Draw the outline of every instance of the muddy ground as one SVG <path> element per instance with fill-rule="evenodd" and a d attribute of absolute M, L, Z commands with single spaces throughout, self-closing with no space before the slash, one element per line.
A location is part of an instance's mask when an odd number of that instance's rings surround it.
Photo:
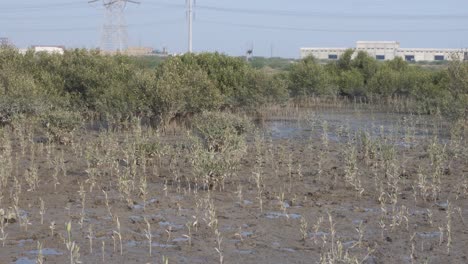
<path fill-rule="evenodd" d="M 67 248 L 66 223 L 71 222 L 71 240 L 79 246 L 79 260 L 83 263 L 163 263 L 163 256 L 170 263 L 303 263 L 411 263 L 468 263 L 468 157 L 465 132 L 450 134 L 447 129 L 413 117 L 392 116 L 390 123 L 381 123 L 381 116 L 364 117 L 359 113 L 336 119 L 336 115 L 312 114 L 303 114 L 301 119 L 269 116 L 263 124 L 263 132 L 248 136 L 248 149 L 237 172 L 227 179 L 223 189 L 209 190 L 195 184 L 186 134 L 182 129 L 157 136 L 152 129 L 142 127 L 141 138 L 135 137 L 141 131 L 135 128 L 100 132 L 89 127 L 75 132 L 71 144 L 63 145 L 51 142 L 39 131 L 30 127 L 3 128 L 0 153 L 6 177 L 1 189 L 0 208 L 4 209 L 4 227 L 0 237 L 0 263 L 35 264 L 38 257 L 38 242 L 42 243 L 43 263 L 70 263 L 70 252 Z M 157 142 L 157 150 L 145 159 L 144 164 L 130 155 L 133 143 L 142 139 L 146 142 Z M 146 175 L 147 185 L 146 203 L 144 207 L 141 187 L 142 175 Z M 367 131 L 373 147 L 367 150 L 360 131 Z M 150 224 L 152 256 L 149 255 L 149 241 L 144 232 L 149 228 L 145 220 Z M 118 182 L 119 177 L 131 186 L 125 191 Z M 45 208 L 41 225 L 41 198 Z M 32 172 L 37 172 L 37 182 L 31 179 Z"/>

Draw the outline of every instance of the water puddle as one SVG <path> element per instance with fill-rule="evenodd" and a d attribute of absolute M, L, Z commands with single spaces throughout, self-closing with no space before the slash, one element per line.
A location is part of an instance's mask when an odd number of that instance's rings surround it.
<path fill-rule="evenodd" d="M 22 240 L 18 241 L 18 246 L 20 247 L 24 247 L 26 243 L 32 243 L 35 241 L 31 239 L 25 239 L 27 240 Z"/>
<path fill-rule="evenodd" d="M 449 139 L 448 129 L 445 128 L 446 124 L 439 126 L 441 127 L 434 126 L 434 120 L 427 116 L 417 116 L 401 114 L 383 113 L 367 113 L 357 112 L 351 109 L 347 111 L 325 111 L 317 113 L 312 122 L 307 122 L 303 120 L 289 119 L 275 119 L 265 120 L 264 126 L 273 139 L 309 139 L 311 136 L 318 137 L 322 136 L 322 124 L 327 121 L 327 135 L 329 140 L 337 142 L 345 142 L 349 140 L 349 136 L 352 137 L 361 131 L 369 133 L 370 137 L 374 138 L 383 136 L 391 141 L 391 143 L 408 148 L 414 145 L 416 141 L 422 140 L 436 136 L 443 141 Z M 304 109 L 305 115 L 307 115 L 306 109 Z"/>
<path fill-rule="evenodd" d="M 142 210 L 144 207 L 154 203 L 156 203 L 159 201 L 155 198 L 151 199 L 147 201 L 145 202 L 147 203 L 133 205 L 132 209 L 137 210 Z"/>
<path fill-rule="evenodd" d="M 171 241 L 176 243 L 180 242 L 185 242 L 189 241 L 189 239 L 185 237 L 178 237 L 180 238 L 176 238 Z"/>
<path fill-rule="evenodd" d="M 14 262 L 12 263 L 15 264 L 36 264 L 36 261 L 25 257 L 21 257 L 23 258 L 20 258 Z"/>
<path fill-rule="evenodd" d="M 249 238 L 247 237 L 251 237 L 255 234 L 253 232 L 245 231 L 244 231 L 239 234 L 243 237 Z"/>
<path fill-rule="evenodd" d="M 145 217 L 148 221 L 163 221 L 164 219 L 162 215 L 158 214 L 153 214 L 155 215 L 136 216 L 129 216 L 130 221 L 134 224 L 139 223 L 144 223 L 144 221 Z"/>
<path fill-rule="evenodd" d="M 441 232 L 418 232 L 420 233 L 416 233 L 419 237 L 424 238 L 439 238 L 441 236 Z"/>
<path fill-rule="evenodd" d="M 150 244 L 154 247 L 165 248 L 174 248 L 178 246 L 167 244 L 162 244 L 154 242 L 155 243 Z"/>
<path fill-rule="evenodd" d="M 251 250 L 235 250 L 234 252 L 242 255 L 246 255 L 255 254 L 255 251 Z"/>
<path fill-rule="evenodd" d="M 161 221 L 160 223 L 159 221 L 159 226 L 162 227 L 171 228 L 173 230 L 179 230 L 184 228 L 184 225 L 181 225 L 165 221 Z"/>
<path fill-rule="evenodd" d="M 42 250 L 42 255 L 45 256 L 55 256 L 62 255 L 64 254 L 54 249 L 49 248 L 45 248 L 43 249 Z M 31 250 L 33 251 L 28 251 L 27 254 L 39 255 L 39 250 Z"/>
<path fill-rule="evenodd" d="M 293 219 L 300 219 L 302 216 L 299 214 L 291 213 L 293 214 L 288 214 L 277 212 L 269 212 L 264 215 L 264 216 L 269 219 L 277 219 L 283 217 Z"/>

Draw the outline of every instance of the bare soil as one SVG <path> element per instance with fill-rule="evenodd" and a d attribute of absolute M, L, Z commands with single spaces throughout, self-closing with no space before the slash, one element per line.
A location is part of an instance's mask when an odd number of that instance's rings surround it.
<path fill-rule="evenodd" d="M 134 128 L 100 132 L 89 128 L 76 131 L 72 139 L 73 144 L 63 145 L 47 142 L 38 131 L 26 127 L 22 133 L 5 126 L 0 146 L 2 163 L 11 158 L 13 166 L 0 193 L 0 208 L 17 212 L 14 218 L 5 217 L 4 232 L 7 236 L 3 247 L 0 239 L 0 263 L 35 263 L 38 256 L 37 242 L 41 242 L 45 263 L 70 263 L 70 255 L 65 243 L 67 239 L 66 224 L 71 221 L 71 240 L 78 244 L 81 263 L 163 263 L 163 256 L 168 258 L 168 263 L 220 263 L 220 254 L 224 263 L 320 263 L 320 259 L 335 263 L 411 263 L 468 263 L 468 155 L 465 133 L 456 141 L 450 139 L 446 130 L 435 141 L 432 135 L 416 132 L 417 122 L 399 123 L 397 128 L 407 128 L 408 133 L 380 133 L 381 124 L 369 118 L 366 126 L 359 123 L 354 127 L 342 117 L 339 125 L 328 120 L 328 132 L 324 140 L 323 117 L 312 124 L 304 119 L 299 120 L 274 118 L 266 121 L 263 136 L 248 135 L 248 150 L 238 171 L 225 182 L 223 189 L 208 190 L 195 184 L 187 139 L 184 131 L 157 136 L 152 129 L 143 128 L 142 137 L 148 141 L 160 142 L 164 150 L 147 157 L 144 162 L 126 154 L 138 139 Z M 434 145 L 443 147 L 441 183 L 423 196 L 424 183 L 430 185 L 435 169 L 430 150 Z M 362 189 L 352 186 L 347 178 L 348 151 L 350 146 L 356 146 L 356 176 Z M 359 130 L 369 131 L 372 138 L 380 147 L 366 157 Z M 36 167 L 39 181 L 33 191 L 25 176 Z M 148 193 L 145 208 L 140 190 L 142 175 L 146 175 Z M 149 255 L 149 242 L 145 236 L 146 220 L 150 223 L 152 238 L 152 256 Z M 128 196 L 119 186 L 119 176 L 133 186 Z M 394 156 L 385 164 L 384 147 L 394 150 Z M 63 164 L 67 175 L 60 170 L 56 187 L 53 174 Z M 42 225 L 40 199 L 44 200 L 45 212 Z M 382 124 L 393 132 L 397 124 Z M 91 169 L 96 172 L 95 183 L 90 179 Z M 52 236 L 51 221 L 57 226 Z M 81 186 L 85 196 L 83 212 Z M 385 168 L 391 165 L 390 174 Z M 105 192 L 108 196 L 108 207 L 106 203 Z M 15 196 L 18 205 L 15 211 Z M 11 153 L 5 148 L 11 146 Z"/>

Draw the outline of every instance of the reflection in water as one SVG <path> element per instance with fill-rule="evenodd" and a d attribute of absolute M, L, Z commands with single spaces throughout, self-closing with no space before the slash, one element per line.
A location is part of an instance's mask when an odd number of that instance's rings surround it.
<path fill-rule="evenodd" d="M 323 133 L 325 126 L 329 140 L 344 142 L 362 133 L 366 133 L 369 137 L 374 138 L 380 137 L 390 143 L 401 145 L 410 145 L 420 141 L 425 141 L 430 140 L 436 137 L 440 140 L 446 141 L 450 136 L 448 122 L 429 116 L 421 116 L 400 114 L 378 113 L 369 112 L 365 113 L 351 110 L 347 111 L 325 111 L 318 112 L 306 112 L 298 116 L 275 118 L 275 117 L 265 120 L 264 125 L 266 132 L 274 139 L 300 139 L 319 138 Z"/>

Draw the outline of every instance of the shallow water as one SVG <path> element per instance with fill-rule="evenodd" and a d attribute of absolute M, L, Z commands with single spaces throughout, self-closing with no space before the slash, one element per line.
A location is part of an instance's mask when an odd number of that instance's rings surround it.
<path fill-rule="evenodd" d="M 436 137 L 440 140 L 448 140 L 449 136 L 448 122 L 429 116 L 418 116 L 406 114 L 362 112 L 354 110 L 335 110 L 309 111 L 304 108 L 304 113 L 299 116 L 283 117 L 277 118 L 273 117 L 265 120 L 264 125 L 268 134 L 274 139 L 303 139 L 316 138 L 322 135 L 324 130 L 323 127 L 327 127 L 327 136 L 330 141 L 345 142 L 351 137 L 363 132 L 367 133 L 371 138 L 381 137 L 398 145 L 406 146 L 410 146 L 418 141 L 430 139 Z"/>

